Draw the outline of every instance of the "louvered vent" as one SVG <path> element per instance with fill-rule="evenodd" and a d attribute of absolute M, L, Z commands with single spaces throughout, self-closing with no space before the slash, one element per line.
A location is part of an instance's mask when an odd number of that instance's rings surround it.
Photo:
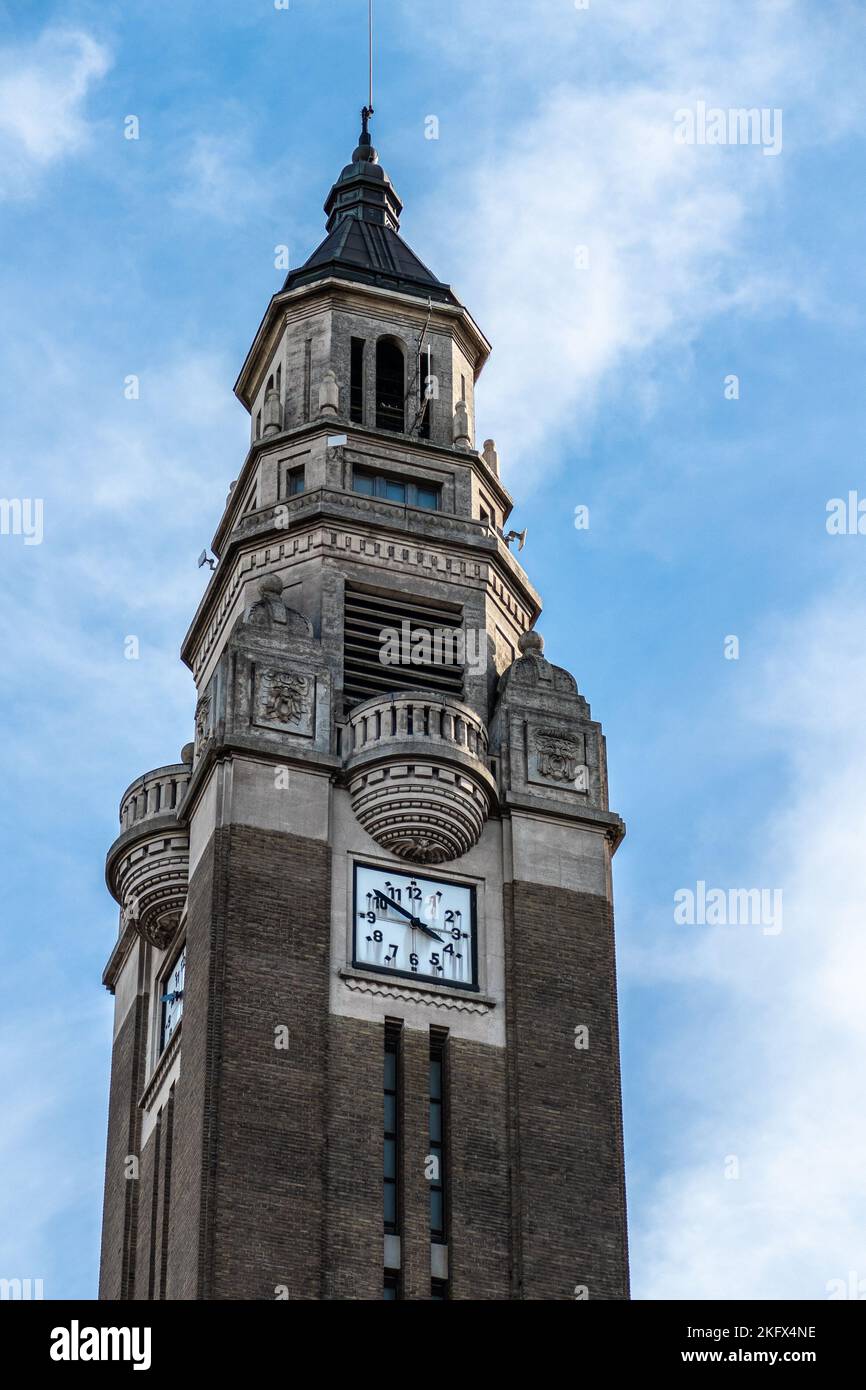
<path fill-rule="evenodd" d="M 432 606 L 429 602 L 387 598 L 347 586 L 345 597 L 344 640 L 344 699 L 346 709 L 373 696 L 401 690 L 426 689 L 463 699 L 464 667 L 457 659 L 461 654 L 455 636 L 462 631 L 462 613 L 460 608 Z M 455 634 L 452 664 L 383 664 L 380 659 L 383 629 L 394 629 L 402 635 L 405 621 L 410 635 L 422 631 L 432 635 L 438 631 Z M 443 647 L 448 656 L 447 639 Z"/>

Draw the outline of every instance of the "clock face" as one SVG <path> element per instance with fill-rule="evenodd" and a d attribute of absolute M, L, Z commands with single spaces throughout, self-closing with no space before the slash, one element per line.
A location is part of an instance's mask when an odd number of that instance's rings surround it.
<path fill-rule="evenodd" d="M 403 976 L 476 989 L 475 888 L 445 880 L 356 864 L 354 868 L 354 965 Z"/>
<path fill-rule="evenodd" d="M 161 998 L 162 1015 L 161 1021 L 160 1052 L 166 1047 L 182 1017 L 185 976 L 185 945 L 169 975 L 163 980 Z"/>

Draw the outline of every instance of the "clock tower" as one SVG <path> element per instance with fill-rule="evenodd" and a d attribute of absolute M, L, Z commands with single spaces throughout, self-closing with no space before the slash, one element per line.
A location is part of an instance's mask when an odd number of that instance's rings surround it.
<path fill-rule="evenodd" d="M 122 916 L 104 979 L 115 1000 L 100 1296 L 111 1299 L 625 1299 L 628 1287 L 611 868 L 624 826 L 609 809 L 604 737 L 571 673 L 549 661 L 536 628 L 541 601 L 511 546 L 524 538 L 506 530 L 512 506 L 493 442 L 475 443 L 475 389 L 491 347 L 460 298 L 421 263 L 398 233 L 402 204 L 371 143 L 366 111 L 361 141 L 326 198 L 326 238 L 271 299 L 234 388 L 251 417 L 249 448 L 212 541 L 217 563 L 181 649 L 197 688 L 193 737 L 177 762 L 140 775 L 125 792 L 105 874 Z"/>

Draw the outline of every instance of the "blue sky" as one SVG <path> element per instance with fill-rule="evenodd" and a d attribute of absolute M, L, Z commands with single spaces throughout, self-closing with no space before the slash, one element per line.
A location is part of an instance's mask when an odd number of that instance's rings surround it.
<path fill-rule="evenodd" d="M 739 0 L 589 1 L 417 5 L 380 0 L 375 142 L 406 206 L 402 230 L 415 251 L 460 293 L 495 346 L 479 390 L 479 438 L 494 436 L 528 542 L 522 558 L 545 599 L 546 654 L 572 671 L 607 732 L 612 801 L 630 832 L 615 861 L 625 1113 L 634 1291 L 637 1297 L 826 1298 L 831 1280 L 866 1279 L 863 1071 L 866 599 L 866 535 L 828 536 L 827 501 L 865 487 L 864 213 L 863 10 L 842 0 Z M 2 937 L 0 1274 L 44 1278 L 47 1297 L 93 1297 L 96 1283 L 112 1004 L 98 982 L 118 924 L 101 876 L 121 791 L 141 771 L 174 760 L 192 732 L 193 684 L 176 653 L 205 581 L 194 560 L 210 539 L 246 448 L 246 418 L 230 389 L 269 296 L 280 283 L 273 247 L 286 242 L 297 265 L 322 237 L 324 195 L 353 148 L 366 80 L 364 0 L 157 3 L 0 5 L 0 223 L 3 229 L 0 496 L 44 498 L 43 544 L 0 534 Z M 700 881 L 723 888 L 782 888 L 784 929 L 676 925 L 673 894 Z M 677 144 L 674 115 L 697 105 L 782 109 L 783 149 Z M 140 117 L 140 140 L 122 138 L 126 115 Z M 128 374 L 140 376 L 140 400 L 123 398 Z M 574 529 L 576 505 L 590 507 L 589 530 Z M 740 638 L 739 660 L 724 659 L 725 636 Z M 139 637 L 140 660 L 124 659 L 126 636 Z M 724 379 L 739 376 L 740 399 L 725 400 Z M 424 139 L 429 114 L 439 117 L 439 140 Z M 589 269 L 576 268 L 576 247 L 589 247 Z"/>

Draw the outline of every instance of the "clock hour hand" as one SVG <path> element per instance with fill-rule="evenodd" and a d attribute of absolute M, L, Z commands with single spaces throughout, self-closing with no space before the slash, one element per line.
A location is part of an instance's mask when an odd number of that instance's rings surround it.
<path fill-rule="evenodd" d="M 376 901 L 381 904 L 384 904 L 386 908 L 393 908 L 408 919 L 413 927 L 420 929 L 426 934 L 441 942 L 443 938 L 436 932 L 425 924 L 419 919 L 395 901 L 382 895 L 378 895 Z"/>
<path fill-rule="evenodd" d="M 439 933 L 422 922 L 417 918 L 413 918 L 413 925 L 420 929 L 426 934 L 441 942 L 443 939 Z"/>

